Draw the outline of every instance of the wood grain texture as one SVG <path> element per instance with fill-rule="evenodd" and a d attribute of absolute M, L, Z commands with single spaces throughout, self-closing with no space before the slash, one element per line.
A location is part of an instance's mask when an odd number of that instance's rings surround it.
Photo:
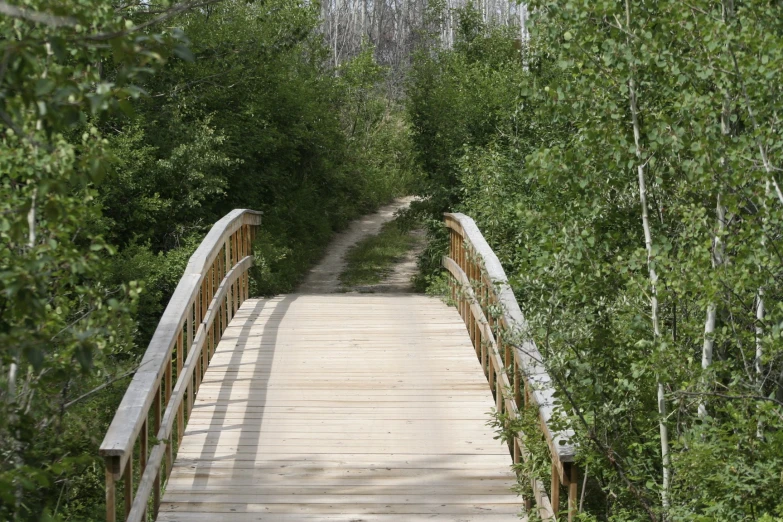
<path fill-rule="evenodd" d="M 474 221 L 468 216 L 458 213 L 447 213 L 445 217 L 446 226 L 455 231 L 469 243 L 481 260 L 487 280 L 483 282 L 497 296 L 497 300 L 502 310 L 501 320 L 509 331 L 515 342 L 515 357 L 519 362 L 530 388 L 530 397 L 539 408 L 543 429 L 551 450 L 561 464 L 574 461 L 577 449 L 571 441 L 574 435 L 573 429 L 554 430 L 550 426 L 555 415 L 555 396 L 553 383 L 543 364 L 543 359 L 535 343 L 529 335 L 527 322 L 517 302 L 500 261 L 487 243 Z"/>
<path fill-rule="evenodd" d="M 158 386 L 165 370 L 165 365 L 170 362 L 170 353 L 186 320 L 187 310 L 196 297 L 199 289 L 205 278 L 205 271 L 212 262 L 228 236 L 244 225 L 260 225 L 261 213 L 249 210 L 239 209 L 228 214 L 215 224 L 190 259 L 184 274 L 166 308 L 145 354 L 124 396 L 99 450 L 101 457 L 120 457 L 119 473 L 121 473 L 130 454 L 142 424 L 147 417 Z"/>
<path fill-rule="evenodd" d="M 245 302 L 226 329 L 200 387 L 162 502 L 158 521 L 194 522 L 210 520 L 297 521 L 515 521 L 524 501 L 511 491 L 515 482 L 508 450 L 486 425 L 495 404 L 462 321 L 456 311 L 435 299 L 410 295 L 335 295 L 291 295 Z"/>

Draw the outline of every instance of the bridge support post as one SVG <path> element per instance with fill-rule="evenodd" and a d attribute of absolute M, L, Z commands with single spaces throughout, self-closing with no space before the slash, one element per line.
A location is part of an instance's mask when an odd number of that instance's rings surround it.
<path fill-rule="evenodd" d="M 551 483 L 551 490 L 550 494 L 552 509 L 555 515 L 555 519 L 557 518 L 557 514 L 559 510 L 560 490 L 561 483 L 559 474 L 556 463 L 553 460 L 552 464 Z"/>
<path fill-rule="evenodd" d="M 577 514 L 578 482 L 578 472 L 576 466 L 570 463 L 569 468 L 568 501 L 568 521 L 573 522 L 573 521 Z"/>
<path fill-rule="evenodd" d="M 113 458 L 106 458 L 106 518 L 107 522 L 116 522 L 116 487 L 114 475 L 111 462 Z"/>
<path fill-rule="evenodd" d="M 133 455 L 131 454 L 128 458 L 125 468 L 125 471 L 123 479 L 124 485 L 124 494 L 125 514 L 124 518 L 127 519 L 132 507 L 133 497 Z"/>

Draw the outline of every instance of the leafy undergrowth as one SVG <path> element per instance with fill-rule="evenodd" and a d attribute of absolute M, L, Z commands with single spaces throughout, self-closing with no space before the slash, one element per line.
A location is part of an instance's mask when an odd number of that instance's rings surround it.
<path fill-rule="evenodd" d="M 385 224 L 377 235 L 369 237 L 361 241 L 351 248 L 346 257 L 347 267 L 340 276 L 340 280 L 343 286 L 347 288 L 359 286 L 379 284 L 392 270 L 394 265 L 402 259 L 405 255 L 415 245 L 415 239 L 409 228 L 396 219 Z"/>

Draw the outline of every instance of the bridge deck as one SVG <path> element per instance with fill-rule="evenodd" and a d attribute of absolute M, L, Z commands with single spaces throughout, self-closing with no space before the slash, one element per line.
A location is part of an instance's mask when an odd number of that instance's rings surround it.
<path fill-rule="evenodd" d="M 494 403 L 464 325 L 456 310 L 435 299 L 411 295 L 294 295 L 246 301 L 233 319 L 217 348 L 200 389 L 162 503 L 158 521 L 365 521 L 514 521 L 522 500 L 510 491 L 515 482 L 508 450 L 485 424 Z"/>

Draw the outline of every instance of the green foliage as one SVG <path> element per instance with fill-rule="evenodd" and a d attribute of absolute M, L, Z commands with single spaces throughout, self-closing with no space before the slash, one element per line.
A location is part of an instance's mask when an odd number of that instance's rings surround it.
<path fill-rule="evenodd" d="M 63 477 L 74 475 L 92 460 L 74 440 L 70 420 L 74 398 L 113 372 L 112 358 L 121 358 L 130 348 L 133 327 L 130 314 L 142 287 L 130 279 L 111 284 L 103 278 L 115 249 L 104 237 L 94 184 L 102 179 L 110 159 L 107 143 L 93 122 L 115 109 L 127 108 L 128 101 L 141 93 L 138 83 L 166 61 L 166 50 L 183 38 L 177 31 L 143 34 L 105 2 L 82 1 L 62 2 L 37 23 L 28 19 L 47 3 L 27 1 L 17 16 L 0 18 L 2 64 L 0 72 L 0 228 L 0 400 L 0 519 L 37 519 L 56 515 Z M 102 77 L 99 63 L 112 59 L 117 74 L 112 82 Z M 93 411 L 84 423 L 95 428 Z M 77 441 L 84 440 L 84 433 L 77 433 Z"/>
<path fill-rule="evenodd" d="M 366 199 L 360 203 L 367 208 L 373 208 L 387 201 L 390 195 L 397 196 L 406 195 L 420 172 L 417 167 L 413 153 L 410 126 L 401 107 L 394 101 L 387 98 L 382 88 L 387 70 L 375 62 L 373 48 L 368 45 L 355 57 L 338 68 L 340 92 L 341 125 L 348 141 L 346 154 L 348 174 Z"/>
<path fill-rule="evenodd" d="M 376 66 L 369 51 L 336 72 L 325 67 L 316 7 L 293 0 L 200 2 L 121 2 L 24 0 L 9 7 L 13 15 L 0 17 L 0 241 L 0 477 L 0 520 L 100 520 L 103 516 L 103 469 L 96 450 L 132 373 L 189 258 L 212 223 L 234 207 L 264 210 L 263 231 L 256 246 L 255 289 L 260 295 L 292 290 L 336 230 L 358 215 L 406 191 L 414 171 L 409 130 L 400 110 L 386 101 L 378 86 L 385 72 Z"/>
<path fill-rule="evenodd" d="M 459 33 L 454 52 L 441 51 L 432 56 L 421 52 L 414 64 L 408 88 L 408 109 L 412 122 L 418 160 L 424 171 L 418 191 L 430 199 L 434 207 L 447 210 L 458 200 L 460 189 L 455 152 L 465 147 L 484 147 L 489 144 L 507 107 L 514 102 L 518 88 L 514 87 L 514 78 L 520 78 L 523 72 L 519 66 L 519 54 L 514 51 L 509 29 L 501 28 L 490 30 L 477 25 L 476 11 L 470 6 L 459 13 L 460 27 L 470 34 Z"/>
<path fill-rule="evenodd" d="M 780 517 L 783 413 L 783 364 L 780 237 L 783 230 L 783 204 L 776 195 L 777 170 L 783 161 L 777 117 L 782 102 L 778 79 L 783 52 L 779 3 L 681 2 L 627 3 L 603 2 L 533 2 L 535 17 L 522 60 L 512 60 L 498 40 L 509 39 L 466 14 L 459 45 L 432 58 L 421 56 L 413 71 L 409 107 L 418 157 L 424 166 L 433 219 L 444 210 L 460 210 L 474 217 L 506 269 L 535 339 L 560 389 L 560 398 L 576 429 L 582 468 L 590 469 L 586 510 L 603 520 L 648 520 L 653 516 L 679 520 L 750 520 Z M 654 336 L 650 314 L 650 284 L 639 200 L 638 165 L 645 172 L 661 335 Z M 656 387 L 659 380 L 665 383 L 672 464 L 668 511 L 664 507 Z M 708 306 L 715 305 L 714 360 L 706 370 L 700 366 Z M 632 79 L 639 111 L 638 157 L 630 104 Z M 765 313 L 756 318 L 759 289 L 764 295 Z M 717 206 L 725 208 L 726 218 L 718 225 Z M 698 417 L 697 405 L 705 404 L 709 416 Z"/>

